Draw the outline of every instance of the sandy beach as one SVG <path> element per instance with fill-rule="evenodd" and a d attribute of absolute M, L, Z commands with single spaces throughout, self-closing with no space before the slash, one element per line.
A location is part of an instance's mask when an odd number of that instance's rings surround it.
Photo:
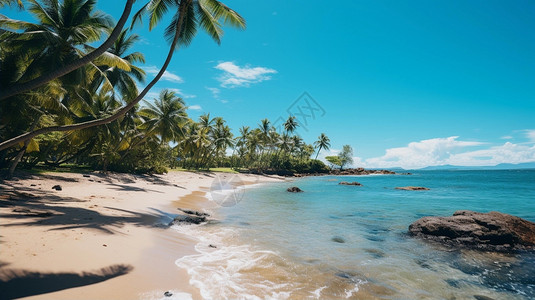
<path fill-rule="evenodd" d="M 165 175 L 139 176 L 124 174 L 105 174 L 47 173 L 40 175 L 28 175 L 23 178 L 1 182 L 0 187 L 0 299 L 22 298 L 29 299 L 154 299 L 163 298 L 165 292 L 170 291 L 175 299 L 200 299 L 199 291 L 190 285 L 188 274 L 173 264 L 178 258 L 195 253 L 195 240 L 166 227 L 179 212 L 178 207 L 208 212 L 217 208 L 217 204 L 204 197 L 216 180 L 234 178 L 244 184 L 278 181 L 282 178 L 242 174 L 238 175 L 218 173 L 171 172 Z M 61 190 L 52 189 L 57 185 L 61 186 Z"/>

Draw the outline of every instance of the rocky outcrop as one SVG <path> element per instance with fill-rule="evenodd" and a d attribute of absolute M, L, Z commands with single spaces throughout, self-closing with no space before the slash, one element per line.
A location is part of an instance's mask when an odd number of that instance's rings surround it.
<path fill-rule="evenodd" d="M 408 186 L 404 187 L 397 187 L 394 189 L 401 190 L 415 191 L 426 190 L 430 190 L 429 188 L 423 187 L 411 186 Z"/>
<path fill-rule="evenodd" d="M 409 233 L 414 236 L 429 240 L 436 241 L 447 245 L 464 247 L 482 250 L 506 252 L 518 250 L 535 250 L 535 223 L 510 215 L 498 212 L 481 213 L 465 210 L 455 212 L 452 217 L 424 217 L 416 221 L 409 226 Z"/>
<path fill-rule="evenodd" d="M 192 215 L 203 217 L 209 217 L 210 215 L 210 214 L 193 210 L 187 209 L 178 208 L 178 210 L 179 210 L 187 214 Z"/>
<path fill-rule="evenodd" d="M 338 185 L 346 185 L 357 186 L 361 186 L 363 185 L 358 182 L 349 182 L 343 181 L 338 183 L 340 184 Z"/>
<path fill-rule="evenodd" d="M 288 188 L 287 189 L 288 192 L 297 193 L 304 192 L 298 187 L 294 187 L 296 186 Z"/>
<path fill-rule="evenodd" d="M 331 170 L 330 173 L 332 175 L 365 175 L 378 174 L 389 175 L 396 174 L 395 172 L 387 170 L 370 170 L 362 168 L 356 168 L 356 169 L 336 170 Z"/>
<path fill-rule="evenodd" d="M 210 215 L 206 213 L 187 209 L 185 209 L 177 208 L 186 214 L 183 215 L 179 215 L 174 218 L 169 224 L 169 226 L 175 225 L 192 224 L 200 224 L 208 221 L 207 219 Z"/>

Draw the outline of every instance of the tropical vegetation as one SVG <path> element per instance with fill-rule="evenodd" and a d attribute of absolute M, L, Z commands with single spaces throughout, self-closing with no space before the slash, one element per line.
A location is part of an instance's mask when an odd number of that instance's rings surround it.
<path fill-rule="evenodd" d="M 316 152 L 316 159 L 320 151 L 329 149 L 330 141 L 323 132 L 313 146 L 294 133 L 299 126 L 295 116 L 289 116 L 281 132 L 277 132 L 268 119 L 264 119 L 254 128 L 243 126 L 236 137 L 223 118 L 203 114 L 196 121 L 189 118 L 185 101 L 171 89 L 164 90 L 154 99 L 147 99 L 147 94 L 164 73 L 177 49 L 189 45 L 199 28 L 205 30 L 217 44 L 221 42 L 223 24 L 244 29 L 245 21 L 238 13 L 216 0 L 149 1 L 134 15 L 131 29 L 124 28 L 134 1 L 128 0 L 118 22 L 114 23 L 110 16 L 95 9 L 97 0 L 33 0 L 29 1 L 1 0 L 0 7 L 10 5 L 25 9 L 38 20 L 34 24 L 0 15 L 0 168 L 7 169 L 9 175 L 19 166 L 30 168 L 41 166 L 49 168 L 70 164 L 106 171 L 111 170 L 129 172 L 163 172 L 169 168 L 205 169 L 219 167 L 231 167 L 236 170 L 245 169 L 261 172 L 289 173 L 298 172 L 324 172 L 328 170 L 322 162 L 311 158 Z M 145 83 L 144 54 L 130 50 L 141 38 L 134 33 L 135 24 L 147 18 L 151 30 L 163 19 L 166 12 L 172 12 L 172 19 L 164 32 L 170 44 L 166 60 L 155 77 L 141 91 L 137 88 Z M 101 40 L 105 41 L 98 47 L 92 46 Z"/>

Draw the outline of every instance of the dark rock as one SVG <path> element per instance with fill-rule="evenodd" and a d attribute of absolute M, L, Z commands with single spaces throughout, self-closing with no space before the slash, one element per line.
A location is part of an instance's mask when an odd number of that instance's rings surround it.
<path fill-rule="evenodd" d="M 38 186 L 35 184 L 30 184 L 30 186 Z"/>
<path fill-rule="evenodd" d="M 293 186 L 295 187 L 291 187 L 286 190 L 289 192 L 296 193 L 303 192 L 300 188 Z"/>
<path fill-rule="evenodd" d="M 61 191 L 62 189 L 63 188 L 59 185 L 55 185 L 51 188 L 56 190 L 58 191 Z"/>
<path fill-rule="evenodd" d="M 165 297 L 170 297 L 174 295 L 170 292 L 170 291 L 166 291 L 164 294 Z"/>
<path fill-rule="evenodd" d="M 193 210 L 187 209 L 178 208 L 178 210 L 179 210 L 185 213 L 190 215 L 194 215 L 202 217 L 204 216 L 207 217 L 211 216 L 207 213 L 201 212 Z"/>
<path fill-rule="evenodd" d="M 368 248 L 369 249 L 363 249 L 364 251 L 373 257 L 379 259 L 377 258 L 382 258 L 386 256 L 386 253 L 380 250 L 376 249 L 372 249 Z"/>
<path fill-rule="evenodd" d="M 363 185 L 358 182 L 349 182 L 343 181 L 338 184 L 340 185 L 348 185 L 357 186 L 361 186 Z"/>
<path fill-rule="evenodd" d="M 342 237 L 336 236 L 331 239 L 334 242 L 341 243 L 345 243 L 345 241 Z"/>
<path fill-rule="evenodd" d="M 90 175 L 84 174 L 83 173 L 83 177 L 90 177 Z"/>
<path fill-rule="evenodd" d="M 495 251 L 506 252 L 518 250 L 535 250 L 535 223 L 510 215 L 497 212 L 482 213 L 465 210 L 456 212 L 450 217 L 424 217 L 417 220 L 409 226 L 409 233 L 414 236 L 443 243 L 447 245 L 464 247 L 488 251 Z"/>
<path fill-rule="evenodd" d="M 218 247 L 212 244 L 209 244 L 209 247 L 212 248 L 216 248 Z"/>
<path fill-rule="evenodd" d="M 404 187 L 397 187 L 394 189 L 401 190 L 415 191 L 424 190 L 430 190 L 429 188 L 423 187 L 411 186 L 408 186 Z"/>
<path fill-rule="evenodd" d="M 175 225 L 188 224 L 200 224 L 207 221 L 206 216 L 185 215 L 184 215 L 179 215 L 174 218 L 174 220 L 169 223 L 169 226 Z"/>
<path fill-rule="evenodd" d="M 487 296 L 481 295 L 473 295 L 476 300 L 494 300 L 496 299 Z"/>

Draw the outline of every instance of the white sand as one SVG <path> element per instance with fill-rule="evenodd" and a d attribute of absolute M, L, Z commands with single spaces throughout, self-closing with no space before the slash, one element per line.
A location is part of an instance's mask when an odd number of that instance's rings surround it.
<path fill-rule="evenodd" d="M 178 212 L 178 207 L 205 211 L 218 206 L 202 196 L 209 191 L 217 176 L 228 177 L 237 176 L 245 184 L 282 180 L 276 177 L 214 173 L 172 172 L 166 175 L 142 177 L 122 174 L 92 174 L 85 178 L 82 174 L 60 173 L 49 173 L 15 181 L 6 181 L 0 184 L 0 298 L 23 297 L 30 299 L 136 299 L 163 298 L 164 292 L 171 291 L 176 295 L 200 299 L 199 291 L 190 285 L 187 273 L 175 266 L 174 262 L 180 257 L 195 253 L 193 240 L 161 225 L 169 223 Z M 57 191 L 51 188 L 59 183 L 63 190 Z M 52 215 L 34 216 L 41 213 Z"/>

